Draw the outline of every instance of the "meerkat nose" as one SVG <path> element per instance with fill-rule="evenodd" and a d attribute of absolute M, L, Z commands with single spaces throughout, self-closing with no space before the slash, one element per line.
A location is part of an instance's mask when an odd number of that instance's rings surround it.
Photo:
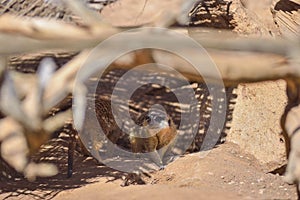
<path fill-rule="evenodd" d="M 169 127 L 169 125 L 168 121 L 161 121 L 160 124 L 161 129 L 162 128 Z"/>
<path fill-rule="evenodd" d="M 160 166 L 159 170 L 164 170 L 166 166 L 164 165 L 160 165 L 159 168 Z"/>

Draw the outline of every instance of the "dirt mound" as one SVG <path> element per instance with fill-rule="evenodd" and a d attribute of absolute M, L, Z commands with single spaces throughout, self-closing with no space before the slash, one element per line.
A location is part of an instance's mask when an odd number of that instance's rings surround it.
<path fill-rule="evenodd" d="M 210 152 L 197 153 L 184 156 L 179 158 L 169 165 L 165 169 L 152 174 L 150 178 L 145 179 L 147 183 L 146 185 L 133 185 L 126 187 L 121 187 L 122 178 L 125 174 L 119 173 L 102 165 L 98 164 L 91 158 L 86 158 L 81 155 L 76 155 L 75 166 L 75 174 L 71 179 L 65 179 L 66 175 L 62 172 L 55 177 L 46 179 L 39 179 L 34 183 L 30 183 L 25 181 L 15 182 L 13 186 L 9 183 L 2 183 L 1 188 L 6 188 L 6 193 L 1 194 L 0 198 L 10 197 L 28 199 L 36 198 L 39 199 L 112 199 L 142 199 L 146 200 L 161 199 L 246 199 L 288 199 L 296 199 L 296 192 L 295 187 L 284 183 L 281 176 L 277 175 L 264 173 L 261 167 L 253 156 L 244 153 L 238 146 L 231 143 L 226 143 L 215 148 Z M 60 154 L 66 157 L 66 151 L 62 150 Z M 66 170 L 63 159 L 60 163 Z"/>

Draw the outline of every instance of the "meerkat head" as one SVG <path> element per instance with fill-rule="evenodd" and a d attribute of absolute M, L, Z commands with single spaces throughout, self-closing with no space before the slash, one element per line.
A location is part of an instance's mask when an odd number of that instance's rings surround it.
<path fill-rule="evenodd" d="M 137 124 L 138 126 L 136 130 L 131 132 L 131 137 L 150 137 L 155 135 L 164 129 L 169 128 L 173 125 L 173 123 L 170 117 L 162 106 L 156 106 L 156 105 L 151 107 L 148 111 L 143 113 L 137 120 Z"/>
<path fill-rule="evenodd" d="M 162 129 L 170 127 L 171 123 L 172 123 L 170 118 L 164 110 L 156 109 L 150 109 L 147 113 L 144 120 L 144 124 L 142 125 L 147 126 L 148 130 L 159 131 Z"/>

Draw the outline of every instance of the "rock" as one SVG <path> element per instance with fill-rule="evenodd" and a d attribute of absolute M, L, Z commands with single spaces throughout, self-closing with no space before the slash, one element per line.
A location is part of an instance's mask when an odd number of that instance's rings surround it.
<path fill-rule="evenodd" d="M 286 83 L 282 80 L 272 81 L 258 83 L 244 84 L 240 84 L 236 90 L 237 95 L 236 104 L 233 113 L 233 117 L 231 127 L 226 140 L 237 144 L 248 153 L 249 153 L 255 156 L 263 167 L 265 171 L 272 171 L 286 164 L 286 154 L 284 137 L 281 133 L 280 120 L 282 114 L 287 103 L 286 90 Z"/>
<path fill-rule="evenodd" d="M 166 20 L 170 17 L 174 16 L 180 13 L 184 1 L 180 0 L 163 0 L 165 1 L 157 0 L 150 0 L 152 1 L 144 0 L 119 0 L 105 7 L 104 7 L 100 14 L 104 21 L 109 23 L 114 26 L 127 27 L 134 26 L 132 27 L 149 24 L 154 24 L 159 25 L 162 21 Z"/>
<path fill-rule="evenodd" d="M 293 39 L 299 37 L 300 33 L 300 0 L 272 0 L 271 11 L 275 22 L 279 29 L 282 36 L 283 37 L 289 39 Z"/>

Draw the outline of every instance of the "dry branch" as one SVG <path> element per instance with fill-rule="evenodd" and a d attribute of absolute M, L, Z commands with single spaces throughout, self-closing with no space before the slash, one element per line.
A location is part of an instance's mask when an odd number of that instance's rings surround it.
<path fill-rule="evenodd" d="M 49 83 L 45 89 L 44 100 L 44 113 L 48 113 L 50 109 L 56 105 L 62 100 L 70 93 L 72 93 L 73 88 L 75 79 L 76 78 L 76 74 L 80 68 L 87 58 L 90 52 L 91 51 L 88 50 L 84 51 L 69 62 L 66 64 L 55 73 Z"/>
<path fill-rule="evenodd" d="M 3 55 L 44 50 L 46 49 L 51 50 L 63 49 L 70 50 L 81 50 L 87 48 L 92 48 L 110 36 L 122 31 L 122 30 L 101 24 L 94 25 L 90 27 L 80 27 L 57 21 L 52 21 L 41 19 L 36 19 L 26 20 L 7 15 L 0 17 L 0 41 L 2 45 L 0 48 L 0 53 Z M 287 76 L 291 76 L 300 77 L 299 70 L 294 68 L 295 65 L 287 67 L 288 59 L 281 63 L 271 64 L 267 54 L 275 54 L 282 57 L 282 61 L 287 57 L 291 56 L 291 52 L 296 50 L 299 51 L 299 47 L 293 41 L 279 40 L 255 39 L 244 38 L 238 39 L 229 39 L 225 40 L 221 37 L 202 37 L 194 34 L 193 39 L 206 48 L 227 51 L 239 51 L 248 52 L 265 53 L 266 57 L 262 56 L 260 62 L 251 62 L 251 68 L 249 62 L 243 62 L 245 66 L 237 66 L 234 62 L 230 62 L 225 59 L 225 62 L 217 61 L 217 66 L 226 81 L 234 80 L 235 84 L 242 82 L 259 81 L 265 79 L 272 79 L 283 78 Z M 174 43 L 173 38 L 167 33 L 163 31 L 159 33 L 156 32 L 144 31 L 143 35 L 137 39 L 134 35 L 127 34 L 129 39 L 135 43 L 122 40 L 115 46 L 107 46 L 106 52 L 114 52 L 118 49 L 119 45 L 126 45 L 133 48 L 139 43 L 145 45 L 150 45 L 158 43 L 167 48 L 180 48 L 189 51 L 193 51 L 186 44 L 184 40 L 178 40 Z M 174 68 L 190 77 L 197 78 L 198 74 L 194 74 L 193 70 L 180 68 Z M 216 78 L 204 73 L 201 75 L 211 78 L 212 80 Z M 248 61 L 251 56 L 242 56 Z M 243 69 L 248 69 L 249 73 L 245 74 Z M 6 26 L 1 26 L 5 22 Z M 226 73 L 228 72 L 238 72 L 236 73 Z"/>

